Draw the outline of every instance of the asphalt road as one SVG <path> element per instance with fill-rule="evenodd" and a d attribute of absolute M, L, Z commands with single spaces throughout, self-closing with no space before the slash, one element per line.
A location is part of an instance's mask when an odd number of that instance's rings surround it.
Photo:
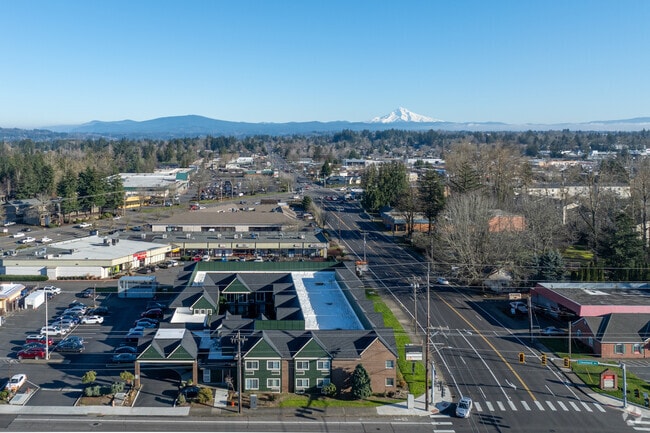
<path fill-rule="evenodd" d="M 504 313 L 505 301 L 483 296 L 459 287 L 432 284 L 430 294 L 431 347 L 438 381 L 443 381 L 451 391 L 455 402 L 462 396 L 470 396 L 474 402 L 473 415 L 463 423 L 454 422 L 454 431 L 569 431 L 606 431 L 620 431 L 629 428 L 623 421 L 619 411 L 594 402 L 578 388 L 567 382 L 563 374 L 552 365 L 541 366 L 539 347 L 528 339 L 528 321 L 513 319 Z M 357 257 L 362 257 L 364 248 L 370 269 L 369 276 L 384 295 L 391 297 L 408 319 L 405 325 L 415 343 L 424 342 L 426 323 L 426 285 L 427 267 L 423 258 L 395 244 L 392 236 L 383 234 L 379 225 L 370 221 L 360 210 L 357 203 L 322 200 L 323 206 L 329 215 L 330 234 L 344 243 L 347 250 Z M 414 276 L 419 279 L 419 288 L 414 299 L 412 284 Z M 526 362 L 520 365 L 517 358 L 520 352 L 525 352 Z M 435 281 L 436 273 L 432 270 L 429 281 Z M 333 191 L 318 191 L 322 195 L 332 195 Z M 362 232 L 366 232 L 365 246 Z"/>

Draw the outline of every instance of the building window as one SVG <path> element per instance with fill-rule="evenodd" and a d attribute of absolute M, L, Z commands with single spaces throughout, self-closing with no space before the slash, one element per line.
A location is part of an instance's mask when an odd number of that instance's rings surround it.
<path fill-rule="evenodd" d="M 329 385 L 330 381 L 330 378 L 318 378 L 317 381 L 317 388 L 322 388 L 325 386 Z"/>
<path fill-rule="evenodd" d="M 317 363 L 317 369 L 320 370 L 324 370 L 329 371 L 330 369 L 330 361 L 328 360 L 318 360 Z"/>
<path fill-rule="evenodd" d="M 633 353 L 636 354 L 640 354 L 641 352 L 641 344 L 634 344 L 633 347 Z"/>
<path fill-rule="evenodd" d="M 245 361 L 245 369 L 248 370 L 258 370 L 259 368 L 259 361 L 247 361 L 249 360 Z"/>
<path fill-rule="evenodd" d="M 276 390 L 280 390 L 280 379 L 278 378 L 271 378 L 267 379 L 267 388 L 270 389 Z"/>
<path fill-rule="evenodd" d="M 259 388 L 259 379 L 257 378 L 246 378 L 245 381 L 245 389 L 248 390 L 258 390 Z"/>
<path fill-rule="evenodd" d="M 305 378 L 297 378 L 296 381 L 296 389 L 299 390 L 303 390 L 309 388 L 309 379 Z"/>
<path fill-rule="evenodd" d="M 395 367 L 395 361 L 393 360 L 386 360 L 385 363 L 385 368 L 388 369 L 394 369 Z"/>
<path fill-rule="evenodd" d="M 394 387 L 394 378 L 390 377 L 385 379 L 385 386 L 388 387 Z"/>
<path fill-rule="evenodd" d="M 309 361 L 296 361 L 296 369 L 299 370 L 309 370 Z"/>
<path fill-rule="evenodd" d="M 621 343 L 617 343 L 619 344 L 615 344 L 614 349 L 614 353 L 617 354 L 624 354 L 625 352 L 625 345 Z"/>
<path fill-rule="evenodd" d="M 267 370 L 280 370 L 280 361 L 278 360 L 275 360 L 271 361 L 267 361 Z"/>

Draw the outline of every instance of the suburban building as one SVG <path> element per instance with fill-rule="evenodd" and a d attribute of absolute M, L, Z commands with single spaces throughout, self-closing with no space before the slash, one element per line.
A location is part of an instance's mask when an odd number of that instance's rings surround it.
<path fill-rule="evenodd" d="M 644 358 L 649 337 L 650 315 L 650 283 L 611 282 L 603 283 L 582 283 L 550 282 L 548 283 L 538 283 L 530 292 L 532 305 L 537 310 L 557 319 L 571 321 L 571 334 L 593 350 L 594 354 L 609 358 Z"/>
<path fill-rule="evenodd" d="M 242 372 L 241 384 L 243 392 L 310 392 L 320 392 L 328 383 L 335 383 L 338 392 L 344 395 L 351 391 L 350 376 L 357 365 L 361 363 L 371 376 L 373 393 L 396 391 L 397 369 L 397 352 L 392 329 L 384 328 L 382 316 L 374 311 L 373 304 L 365 299 L 365 289 L 354 273 L 354 263 L 311 262 L 243 263 L 199 262 L 189 283 L 170 304 L 173 313 L 167 327 L 176 329 L 176 339 L 167 347 L 186 347 L 181 352 L 186 359 L 194 346 L 187 340 L 190 332 L 196 347 L 196 363 L 193 376 L 205 383 L 227 385 L 237 389 L 237 360 L 241 352 Z M 144 368 L 151 362 L 162 362 L 160 346 L 155 336 L 136 361 Z"/>

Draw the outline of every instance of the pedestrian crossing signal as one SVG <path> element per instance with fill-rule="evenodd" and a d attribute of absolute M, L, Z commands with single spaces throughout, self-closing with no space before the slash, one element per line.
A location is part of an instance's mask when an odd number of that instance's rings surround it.
<path fill-rule="evenodd" d="M 563 360 L 564 369 L 565 368 L 569 368 L 571 363 L 571 362 L 570 358 L 565 357 Z"/>
<path fill-rule="evenodd" d="M 546 354 L 542 354 L 541 357 L 541 364 L 544 366 L 548 365 L 547 364 L 547 356 Z"/>
<path fill-rule="evenodd" d="M 522 352 L 520 352 L 519 355 L 519 363 L 525 363 L 525 354 Z"/>

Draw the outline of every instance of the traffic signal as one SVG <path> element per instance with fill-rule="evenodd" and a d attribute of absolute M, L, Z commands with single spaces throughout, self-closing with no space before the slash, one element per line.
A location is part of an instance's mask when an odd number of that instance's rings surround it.
<path fill-rule="evenodd" d="M 547 364 L 547 356 L 546 354 L 542 354 L 541 357 L 541 364 L 544 366 L 548 365 Z"/>
<path fill-rule="evenodd" d="M 563 360 L 564 369 L 565 368 L 569 368 L 571 363 L 571 362 L 570 358 L 566 357 Z"/>
<path fill-rule="evenodd" d="M 520 352 L 519 355 L 519 363 L 525 363 L 525 354 L 522 352 Z"/>

